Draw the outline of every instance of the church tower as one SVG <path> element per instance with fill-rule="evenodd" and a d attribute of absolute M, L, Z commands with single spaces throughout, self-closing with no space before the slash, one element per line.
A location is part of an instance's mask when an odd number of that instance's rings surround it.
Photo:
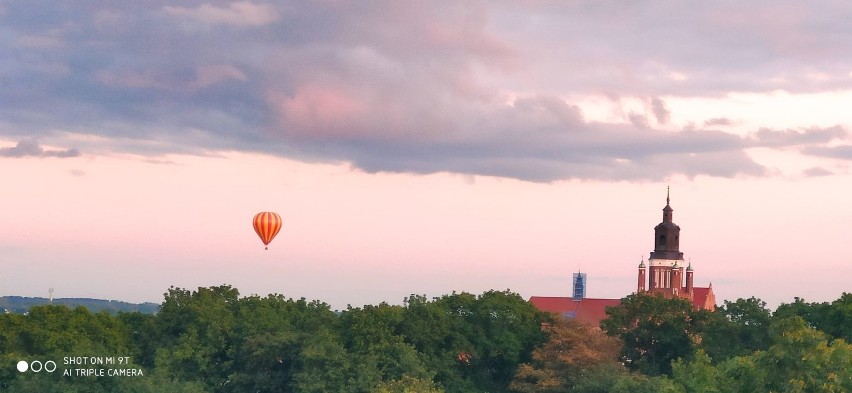
<path fill-rule="evenodd" d="M 679 298 L 688 300 L 695 309 L 714 310 L 716 302 L 712 283 L 707 287 L 696 287 L 694 273 L 691 262 L 685 263 L 683 254 L 679 249 L 680 227 L 673 222 L 673 210 L 670 205 L 670 193 L 667 187 L 666 205 L 663 209 L 663 220 L 654 229 L 654 247 L 648 260 L 641 258 L 638 267 L 636 294 L 661 294 L 668 298 Z M 540 310 L 553 313 L 598 327 L 606 315 L 606 308 L 620 305 L 621 299 L 605 299 L 589 298 L 585 296 L 586 278 L 584 273 L 574 273 L 574 292 L 572 297 L 532 296 L 529 301 Z"/>
<path fill-rule="evenodd" d="M 667 187 L 666 205 L 663 209 L 663 221 L 654 228 L 655 245 L 648 261 L 648 269 L 647 274 L 649 281 L 648 292 L 660 292 L 675 296 L 681 295 L 683 291 L 683 270 L 684 262 L 683 253 L 679 251 L 679 241 L 680 227 L 673 223 L 673 210 L 670 205 L 670 193 Z"/>

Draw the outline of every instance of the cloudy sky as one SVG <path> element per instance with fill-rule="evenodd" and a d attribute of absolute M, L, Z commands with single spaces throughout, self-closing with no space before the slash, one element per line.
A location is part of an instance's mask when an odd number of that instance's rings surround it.
<path fill-rule="evenodd" d="M 317 2 L 49 2 L 34 8 L 28 1 L 1 1 L 0 15 L 0 294 L 31 296 L 84 297 L 159 302 L 170 285 L 191 288 L 228 283 L 246 295 L 276 293 L 328 302 L 335 308 L 381 302 L 400 303 L 406 295 L 509 289 L 524 295 L 569 295 L 571 272 L 588 272 L 590 297 L 621 297 L 635 290 L 636 265 L 653 249 L 653 227 L 661 220 L 667 186 L 671 186 L 675 222 L 682 227 L 681 249 L 696 269 L 696 285 L 712 284 L 719 300 L 756 296 L 774 306 L 798 296 L 810 301 L 830 301 L 851 290 L 852 138 L 852 6 L 844 2 L 700 2 L 656 1 L 628 4 L 613 1 Z M 252 215 L 264 209 L 279 212 L 285 220 L 282 231 L 266 252 L 250 226 Z"/>

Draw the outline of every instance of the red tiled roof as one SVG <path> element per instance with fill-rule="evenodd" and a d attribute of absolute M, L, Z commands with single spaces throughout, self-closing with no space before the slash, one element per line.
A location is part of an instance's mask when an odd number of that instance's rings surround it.
<path fill-rule="evenodd" d="M 711 311 L 715 310 L 715 296 L 712 290 L 712 286 L 710 287 L 693 287 L 693 297 L 692 302 L 695 307 L 701 309 L 706 309 Z"/>
<path fill-rule="evenodd" d="M 540 310 L 574 318 L 579 321 L 585 323 L 598 327 L 601 321 L 607 317 L 605 311 L 607 307 L 614 307 L 620 305 L 620 299 L 601 299 L 585 298 L 575 302 L 571 297 L 555 297 L 533 296 L 528 301 Z M 711 287 L 694 287 L 692 302 L 694 306 L 699 309 L 706 309 L 712 311 L 715 309 L 715 296 Z"/>
<path fill-rule="evenodd" d="M 565 315 L 567 312 L 572 317 L 581 322 L 589 324 L 596 327 L 600 326 L 600 321 L 606 318 L 605 307 L 613 307 L 620 304 L 620 299 L 601 299 L 585 298 L 575 302 L 571 297 L 552 297 L 532 296 L 529 301 L 540 310 L 555 313 L 559 315 Z"/>

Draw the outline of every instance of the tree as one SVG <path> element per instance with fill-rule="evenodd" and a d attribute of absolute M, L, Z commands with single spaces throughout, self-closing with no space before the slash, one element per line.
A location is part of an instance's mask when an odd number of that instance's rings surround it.
<path fill-rule="evenodd" d="M 617 338 L 609 336 L 597 329 L 574 320 L 559 318 L 554 323 L 543 325 L 544 331 L 550 335 L 548 341 L 533 352 L 531 362 L 520 366 L 510 386 L 513 391 L 525 393 L 542 392 L 579 392 L 578 387 L 602 381 L 610 385 L 619 377 L 628 373 L 619 360 L 621 343 Z"/>
<path fill-rule="evenodd" d="M 429 371 L 415 346 L 405 341 L 405 337 L 401 334 L 400 329 L 404 316 L 402 307 L 389 305 L 383 302 L 377 306 L 365 306 L 361 308 L 349 308 L 341 314 L 339 322 L 339 334 L 344 345 L 352 355 L 357 363 L 375 364 L 378 369 L 378 378 L 375 382 L 399 380 L 405 375 L 425 381 L 431 381 L 434 376 L 434 372 Z"/>
<path fill-rule="evenodd" d="M 679 358 L 688 358 L 694 353 L 701 329 L 708 316 L 708 311 L 696 310 L 689 301 L 681 298 L 668 298 L 660 294 L 642 294 L 630 295 L 622 299 L 620 305 L 606 310 L 608 318 L 601 322 L 602 329 L 610 335 L 620 337 L 623 343 L 622 359 L 629 368 L 650 376 L 663 375 L 671 375 L 671 362 Z"/>
<path fill-rule="evenodd" d="M 297 366 L 298 370 L 294 378 L 293 390 L 297 392 L 309 393 L 334 392 L 364 392 L 376 385 L 381 378 L 380 372 L 374 362 L 366 361 L 358 363 L 338 340 L 336 336 L 330 330 L 322 330 L 308 339 L 298 357 Z"/>
<path fill-rule="evenodd" d="M 804 320 L 798 317 L 774 319 L 770 329 L 770 344 L 768 348 L 749 355 L 735 357 L 720 363 L 714 368 L 709 359 L 700 349 L 691 361 L 679 360 L 673 364 L 674 383 L 688 393 L 697 392 L 776 393 L 787 392 L 839 393 L 852 391 L 852 347 L 841 339 L 832 339 L 824 333 L 807 326 Z"/>
<path fill-rule="evenodd" d="M 464 374 L 469 371 L 471 358 L 460 358 L 460 354 L 473 355 L 473 344 L 469 341 L 465 317 L 470 311 L 477 298 L 470 293 L 454 294 L 429 300 L 425 296 L 413 295 L 405 299 L 401 323 L 398 327 L 400 333 L 421 355 L 427 368 L 435 373 L 434 380 L 449 391 L 465 391 L 465 386 L 474 384 Z"/>
<path fill-rule="evenodd" d="M 374 391 L 377 393 L 444 393 L 444 390 L 437 387 L 434 382 L 420 379 L 407 375 L 403 375 L 400 379 L 396 380 L 382 382 Z"/>
<path fill-rule="evenodd" d="M 824 333 L 807 326 L 804 320 L 797 317 L 780 319 L 771 325 L 772 344 L 768 350 L 758 353 L 755 357 L 755 362 L 765 373 L 766 386 L 769 391 L 782 392 L 818 392 L 835 393 L 852 391 L 852 346 L 841 339 L 832 339 Z"/>
<path fill-rule="evenodd" d="M 716 363 L 720 362 L 733 357 L 747 355 L 759 350 L 765 350 L 769 344 L 769 328 L 771 320 L 771 313 L 766 307 L 766 303 L 759 299 L 752 297 L 748 299 L 738 299 L 734 302 L 726 301 L 712 313 L 708 313 L 708 319 L 701 335 L 701 346 L 709 357 Z"/>
<path fill-rule="evenodd" d="M 843 293 L 840 298 L 832 302 L 826 314 L 824 323 L 822 330 L 834 337 L 843 339 L 848 343 L 852 343 L 852 293 Z"/>
<path fill-rule="evenodd" d="M 835 338 L 842 338 L 847 342 L 852 342 L 852 293 L 843 293 L 841 297 L 831 303 L 807 303 L 803 299 L 796 297 L 793 303 L 787 304 L 783 304 L 777 308 L 774 316 L 778 318 L 786 318 L 794 316 L 802 317 L 809 325 L 826 333 Z"/>
<path fill-rule="evenodd" d="M 199 380 L 204 382 L 209 390 L 221 390 L 227 383 L 233 361 L 229 353 L 231 345 L 231 334 L 237 322 L 235 315 L 239 307 L 239 293 L 237 289 L 224 285 L 216 287 L 203 288 L 193 291 L 172 287 L 165 295 L 165 300 L 157 317 L 157 326 L 159 347 L 156 351 L 155 360 L 156 367 L 169 376 L 181 380 Z"/>
<path fill-rule="evenodd" d="M 303 355 L 318 337 L 328 338 L 330 345 L 338 345 L 338 335 L 332 331 L 337 318 L 327 304 L 316 301 L 308 302 L 304 299 L 292 300 L 280 295 L 271 295 L 260 297 L 255 295 L 239 299 L 236 315 L 236 324 L 229 334 L 227 355 L 232 361 L 224 390 L 231 392 L 275 392 L 290 391 L 296 378 L 302 371 Z M 348 354 L 344 353 L 343 357 L 348 361 Z"/>
<path fill-rule="evenodd" d="M 103 392 L 116 391 L 122 389 L 123 381 L 113 378 L 72 378 L 63 375 L 63 370 L 73 368 L 65 365 L 62 359 L 67 356 L 85 356 L 89 358 L 102 358 L 131 353 L 126 328 L 120 320 L 104 311 L 94 314 L 83 307 L 78 307 L 73 310 L 61 305 L 33 306 L 27 315 L 0 315 L 0 359 L 4 364 L 13 365 L 20 360 L 54 361 L 56 366 L 55 372 L 19 372 L 13 367 L 0 369 L 0 388 L 16 391 L 63 392 L 68 391 Z M 99 369 L 110 368 L 109 366 L 94 364 L 86 368 Z M 124 367 L 139 368 L 133 361 Z M 130 381 L 129 385 L 140 385 L 141 381 Z"/>
<path fill-rule="evenodd" d="M 521 365 L 510 386 L 512 391 L 522 393 L 554 393 L 561 392 L 584 393 L 682 393 L 679 387 L 664 377 L 650 378 L 640 374 L 629 372 L 619 360 L 621 344 L 619 339 L 607 335 L 599 329 L 571 320 L 560 319 L 542 326 L 549 335 L 549 339 L 545 344 L 534 351 L 531 362 Z"/>
<path fill-rule="evenodd" d="M 710 358 L 703 350 L 698 349 L 690 361 L 685 363 L 684 359 L 678 359 L 672 364 L 673 381 L 683 387 L 686 393 L 717 393 L 721 392 L 719 385 L 725 383 L 720 381 L 722 379 L 720 373 L 712 364 Z"/>
<path fill-rule="evenodd" d="M 766 372 L 772 370 L 764 370 L 756 363 L 757 353 L 751 355 L 735 357 L 720 363 L 717 367 L 718 373 L 721 377 L 721 381 L 719 385 L 721 391 L 735 393 L 756 393 L 767 392 L 765 386 Z"/>
<path fill-rule="evenodd" d="M 434 301 L 449 316 L 451 329 L 450 339 L 452 351 L 443 355 L 453 363 L 452 370 L 444 370 L 443 376 L 453 377 L 454 381 L 439 379 L 448 392 L 471 390 L 476 391 L 506 391 L 520 364 L 530 361 L 533 349 L 546 341 L 546 333 L 541 330 L 542 322 L 550 322 L 550 316 L 541 312 L 518 295 L 509 291 L 495 291 L 491 290 L 477 296 L 465 293 L 446 295 Z"/>

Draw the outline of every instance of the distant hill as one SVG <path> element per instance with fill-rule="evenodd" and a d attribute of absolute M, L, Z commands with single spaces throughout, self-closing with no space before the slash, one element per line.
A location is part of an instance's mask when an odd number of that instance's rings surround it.
<path fill-rule="evenodd" d="M 59 298 L 53 300 L 52 304 L 57 305 L 64 305 L 70 308 L 74 308 L 82 306 L 94 313 L 102 311 L 106 311 L 113 314 L 120 312 L 139 312 L 148 314 L 152 314 L 159 311 L 159 304 L 153 303 L 131 303 L 118 301 L 84 298 Z M 7 312 L 23 314 L 27 312 L 31 306 L 45 305 L 50 303 L 49 299 L 38 297 L 4 296 L 0 298 L 0 312 Z"/>

